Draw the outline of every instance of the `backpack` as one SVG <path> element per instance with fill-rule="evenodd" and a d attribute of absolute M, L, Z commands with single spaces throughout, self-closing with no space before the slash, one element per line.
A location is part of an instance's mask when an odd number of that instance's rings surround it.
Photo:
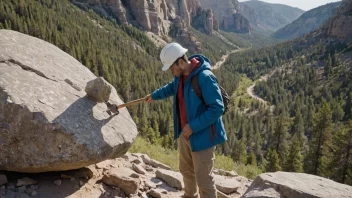
<path fill-rule="evenodd" d="M 196 94 L 201 100 L 205 106 L 207 106 L 202 95 L 198 82 L 198 74 L 197 74 L 193 76 L 191 80 L 192 82 L 192 86 Z M 219 87 L 221 91 L 221 95 L 223 100 L 224 106 L 224 111 L 223 115 L 227 112 L 229 107 L 228 106 L 230 101 L 230 97 L 223 87 L 222 88 L 219 84 Z"/>

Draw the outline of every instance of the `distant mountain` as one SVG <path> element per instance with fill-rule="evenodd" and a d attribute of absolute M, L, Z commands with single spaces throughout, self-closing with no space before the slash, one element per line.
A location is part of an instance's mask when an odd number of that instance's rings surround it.
<path fill-rule="evenodd" d="M 216 20 L 217 21 L 219 25 L 219 29 L 229 32 L 248 33 L 249 33 L 251 28 L 248 19 L 245 17 L 240 13 L 240 9 L 239 2 L 236 0 L 223 0 L 219 1 L 215 0 L 199 0 L 200 4 L 203 9 L 210 9 L 214 12 Z"/>
<path fill-rule="evenodd" d="M 325 22 L 331 17 L 337 13 L 337 9 L 341 4 L 341 2 L 338 2 L 334 3 L 330 3 L 316 8 L 308 11 L 296 20 L 290 24 L 279 30 L 273 34 L 273 37 L 279 39 L 290 39 L 297 38 L 305 34 L 315 30 Z"/>
<path fill-rule="evenodd" d="M 290 23 L 300 17 L 305 11 L 298 8 L 291 7 L 286 5 L 265 3 L 265 2 L 254 0 L 250 0 L 252 1 L 240 2 L 240 13 L 246 17 L 249 21 L 252 28 L 262 32 L 274 32 Z"/>

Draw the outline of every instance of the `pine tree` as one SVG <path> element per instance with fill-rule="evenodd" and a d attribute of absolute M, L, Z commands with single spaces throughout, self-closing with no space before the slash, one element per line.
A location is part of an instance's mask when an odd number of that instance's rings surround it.
<path fill-rule="evenodd" d="M 150 143 L 155 144 L 158 142 L 155 132 L 153 129 L 154 128 L 148 128 L 147 131 L 146 137 L 147 135 L 147 137 L 150 142 Z"/>
<path fill-rule="evenodd" d="M 344 111 L 339 103 L 340 102 L 335 101 L 333 106 L 333 110 L 332 117 L 334 122 L 339 121 L 341 121 L 343 119 L 344 115 Z"/>
<path fill-rule="evenodd" d="M 293 137 L 289 155 L 287 163 L 287 171 L 292 172 L 303 172 L 303 156 L 301 153 L 301 144 L 296 134 Z"/>
<path fill-rule="evenodd" d="M 288 144 L 287 140 L 288 136 L 288 123 L 287 119 L 283 114 L 276 119 L 274 134 L 274 145 L 273 145 L 276 151 L 279 156 L 280 160 L 280 167 L 283 167 L 286 162 L 288 155 Z"/>
<path fill-rule="evenodd" d="M 352 183 L 352 171 L 350 171 L 352 168 L 352 120 L 350 120 L 347 124 L 338 131 L 334 137 L 334 143 L 335 141 L 334 148 L 334 160 L 332 160 L 332 164 L 331 166 L 335 171 L 333 177 L 333 178 L 342 183 L 345 183 L 351 185 Z"/>
<path fill-rule="evenodd" d="M 296 136 L 300 144 L 301 151 L 304 151 L 307 143 L 307 138 L 304 133 L 304 125 L 302 115 L 299 110 L 297 110 L 294 120 L 293 128 L 293 132 Z"/>
<path fill-rule="evenodd" d="M 240 140 L 236 140 L 235 146 L 234 146 L 232 154 L 232 159 L 236 162 L 237 162 L 241 163 L 246 164 L 247 160 L 247 150 L 245 142 L 246 141 L 242 139 Z"/>
<path fill-rule="evenodd" d="M 306 171 L 309 173 L 321 176 L 328 176 L 329 174 L 328 166 L 330 162 L 332 156 L 331 152 L 332 132 L 332 113 L 330 108 L 330 104 L 327 101 L 323 100 L 320 108 L 314 118 L 314 123 L 312 135 L 312 139 L 310 143 L 309 149 L 310 149 L 306 159 L 307 164 L 306 165 Z"/>
<path fill-rule="evenodd" d="M 254 152 L 255 151 L 251 151 L 249 156 L 248 157 L 247 164 L 254 166 L 257 166 L 257 163 L 256 156 Z"/>
<path fill-rule="evenodd" d="M 266 155 L 267 164 L 266 168 L 266 172 L 274 172 L 279 171 L 281 170 L 279 157 L 275 149 L 269 149 L 267 156 Z"/>
<path fill-rule="evenodd" d="M 332 68 L 331 70 L 332 64 L 332 62 L 330 54 L 329 53 L 328 58 L 325 64 L 324 70 L 324 74 L 327 78 L 328 80 L 330 73 L 331 75 Z"/>
<path fill-rule="evenodd" d="M 155 117 L 152 122 L 152 128 L 154 133 L 155 139 L 154 143 L 159 143 L 160 141 L 160 137 L 159 126 L 157 122 L 157 118 Z"/>
<path fill-rule="evenodd" d="M 141 116 L 140 114 L 141 119 L 140 120 L 140 125 L 138 127 L 139 130 L 141 135 L 144 136 L 146 136 L 148 133 L 149 125 L 146 114 L 145 112 L 144 114 L 144 110 Z"/>
<path fill-rule="evenodd" d="M 352 119 L 352 92 L 350 92 L 352 91 L 348 92 L 346 102 L 344 112 L 345 110 L 344 120 L 346 121 Z"/>

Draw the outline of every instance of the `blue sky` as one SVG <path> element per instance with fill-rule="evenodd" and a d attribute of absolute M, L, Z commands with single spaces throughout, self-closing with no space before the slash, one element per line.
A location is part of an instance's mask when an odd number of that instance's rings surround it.
<path fill-rule="evenodd" d="M 340 0 L 260 0 L 262 1 L 270 3 L 276 3 L 288 5 L 293 7 L 297 7 L 303 10 L 307 11 L 313 8 L 333 2 L 342 1 Z M 246 1 L 248 0 L 239 0 L 241 2 Z"/>

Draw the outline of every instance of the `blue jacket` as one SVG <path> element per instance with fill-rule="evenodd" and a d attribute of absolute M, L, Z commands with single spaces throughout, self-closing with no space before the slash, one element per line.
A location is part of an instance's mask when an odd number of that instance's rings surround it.
<path fill-rule="evenodd" d="M 190 59 L 195 58 L 200 61 L 201 66 L 194 70 L 187 79 L 184 84 L 184 97 L 186 109 L 188 123 L 193 132 L 190 138 L 190 144 L 193 152 L 200 151 L 222 143 L 227 140 L 226 134 L 222 120 L 222 115 L 224 111 L 224 106 L 220 90 L 215 76 L 211 71 L 210 61 L 202 55 L 194 55 L 188 58 Z M 174 117 L 174 140 L 178 138 L 182 131 L 180 124 L 179 117 L 177 99 L 177 94 L 180 78 L 181 77 L 175 77 L 173 81 L 161 88 L 155 91 L 151 95 L 154 100 L 160 100 L 174 95 L 174 103 L 173 107 Z M 193 89 L 191 79 L 196 74 L 198 74 L 198 83 L 202 93 L 204 100 L 208 107 L 205 106 L 199 97 L 198 97 Z"/>

